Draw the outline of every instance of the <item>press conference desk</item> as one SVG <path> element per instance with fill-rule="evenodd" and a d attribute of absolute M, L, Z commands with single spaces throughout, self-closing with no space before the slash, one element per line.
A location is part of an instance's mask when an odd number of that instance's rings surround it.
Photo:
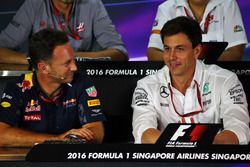
<path fill-rule="evenodd" d="M 213 167 L 228 166 L 246 166 L 250 165 L 250 161 L 249 146 L 208 146 L 196 148 L 170 148 L 160 147 L 156 145 L 146 145 L 124 144 L 100 144 L 96 145 L 92 144 L 72 145 L 60 145 L 56 144 L 52 145 L 43 145 L 37 145 L 32 148 L 0 148 L 0 166 L 11 167 L 38 167 L 42 166 L 49 167 L 53 166 L 78 167 L 88 166 L 95 167 L 105 166 L 110 167 L 116 166 L 129 167 L 150 167 L 148 166 L 159 167 L 167 166 L 176 167 L 200 167 L 209 166 Z M 220 157 L 225 159 L 221 160 L 215 160 Z M 237 160 L 233 160 L 232 157 L 238 157 Z"/>
<path fill-rule="evenodd" d="M 0 63 L 0 69 L 1 71 L 5 70 L 12 71 L 24 71 L 28 70 L 29 66 L 28 65 L 24 65 L 12 64 L 4 64 Z"/>
<path fill-rule="evenodd" d="M 132 127 L 131 124 L 131 114 L 132 112 L 130 107 L 132 94 L 136 84 L 137 80 L 158 70 L 163 66 L 163 62 L 77 62 L 78 67 L 78 71 L 88 75 L 93 78 L 103 102 L 103 107 L 108 117 L 108 120 L 105 126 L 105 142 L 114 144 L 107 147 L 103 145 L 92 145 L 96 151 L 105 150 L 121 151 L 128 152 L 132 150 L 136 151 L 133 145 L 122 146 L 125 148 L 120 148 L 118 142 L 128 142 L 131 138 Z M 74 161 L 60 162 L 41 162 L 37 163 L 25 161 L 26 154 L 29 152 L 30 148 L 0 148 L 0 166 L 15 167 L 20 166 L 30 166 L 34 167 L 47 166 L 60 166 L 75 167 L 90 166 L 94 167 L 99 166 L 123 166 L 121 167 L 130 166 L 142 167 L 153 166 L 155 167 L 160 166 L 170 166 L 174 167 L 181 166 L 190 167 L 196 166 L 200 167 L 209 166 L 213 167 L 222 166 L 235 166 L 236 162 L 233 161 L 228 162 L 226 161 L 218 163 L 214 161 L 206 162 L 201 161 L 197 162 L 192 160 L 186 162 L 176 161 L 157 161 L 151 162 L 139 161 L 124 161 L 120 160 L 114 161 L 85 161 L 81 160 L 78 162 Z M 250 88 L 249 84 L 250 78 L 250 62 L 219 62 L 218 64 L 223 67 L 235 72 L 241 80 L 248 98 L 250 98 Z M 3 72 L 1 70 L 3 66 L 0 65 L 0 88 L 1 90 L 2 81 L 14 79 L 11 76 L 17 76 L 21 73 L 27 72 L 28 67 L 23 68 L 23 66 L 9 67 L 9 71 L 5 68 Z M 49 148 L 42 151 L 37 151 L 41 157 L 48 154 Z M 144 146 L 146 147 L 141 149 L 146 152 L 155 150 L 149 146 Z M 55 152 L 52 151 L 54 157 L 58 156 L 62 152 L 55 148 Z M 250 161 L 243 161 L 238 163 L 242 164 L 246 166 L 250 165 Z M 227 152 L 238 150 L 234 148 L 229 148 L 224 150 Z M 79 147 L 74 149 L 80 149 L 82 153 L 87 149 Z M 19 68 L 25 71 L 17 71 Z M 57 146 L 49 146 L 53 148 Z M 249 145 L 247 148 L 249 153 Z M 184 148 L 183 151 L 187 151 Z"/>
<path fill-rule="evenodd" d="M 18 161 L 24 161 L 27 154 L 30 150 L 32 148 L 24 147 L 0 147 L 0 161 Z M 0 163 L 1 166 L 1 162 Z"/>

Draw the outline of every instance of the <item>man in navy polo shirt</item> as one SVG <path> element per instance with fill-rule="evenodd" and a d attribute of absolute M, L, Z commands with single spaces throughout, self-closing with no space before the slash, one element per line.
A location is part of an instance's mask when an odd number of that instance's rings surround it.
<path fill-rule="evenodd" d="M 101 109 L 101 102 L 97 95 L 97 91 L 90 78 L 79 73 L 75 73 L 77 69 L 74 58 L 74 52 L 70 44 L 66 33 L 50 29 L 44 29 L 32 35 L 29 48 L 29 54 L 35 71 L 21 76 L 16 80 L 7 84 L 0 102 L 0 146 L 31 146 L 35 143 L 40 143 L 46 140 L 62 140 L 71 134 L 92 143 L 101 143 L 104 135 L 104 131 L 102 121 L 104 121 L 105 117 Z"/>
<path fill-rule="evenodd" d="M 106 58 L 108 57 L 115 61 L 128 59 L 127 53 L 128 54 L 120 35 L 117 32 L 101 0 L 25 0 L 23 4 L 7 27 L 0 33 L 0 62 L 8 64 L 28 64 L 25 53 L 19 52 L 21 45 L 34 33 L 45 28 L 52 28 L 66 32 L 69 38 L 69 41 L 74 50 L 77 57 L 86 58 Z"/>

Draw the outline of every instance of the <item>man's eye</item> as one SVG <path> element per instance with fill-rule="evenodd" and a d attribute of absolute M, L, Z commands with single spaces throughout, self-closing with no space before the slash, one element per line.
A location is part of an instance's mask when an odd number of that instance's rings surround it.
<path fill-rule="evenodd" d="M 164 47 L 164 51 L 170 51 L 170 48 L 168 47 Z"/>
<path fill-rule="evenodd" d="M 175 50 L 180 51 L 184 51 L 184 48 L 183 47 L 179 47 Z"/>
<path fill-rule="evenodd" d="M 63 65 L 66 67 L 68 67 L 70 63 L 69 64 L 68 62 Z"/>

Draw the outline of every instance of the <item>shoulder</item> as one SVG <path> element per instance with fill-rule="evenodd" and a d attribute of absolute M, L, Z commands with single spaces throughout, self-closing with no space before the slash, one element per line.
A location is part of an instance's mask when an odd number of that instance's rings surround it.
<path fill-rule="evenodd" d="M 223 0 L 220 0 L 221 3 L 224 4 L 230 5 L 237 4 L 236 0 L 225 0 L 227 1 Z"/>
<path fill-rule="evenodd" d="M 74 74 L 74 78 L 72 83 L 75 84 L 75 83 L 84 82 L 92 82 L 92 79 L 88 76 L 82 73 L 77 72 L 77 73 Z"/>
<path fill-rule="evenodd" d="M 17 77 L 9 77 L 2 81 L 1 82 L 1 86 L 2 84 L 5 88 L 5 91 L 10 92 L 23 92 L 27 89 L 30 89 L 32 85 L 32 83 L 27 81 L 26 79 L 25 81 L 25 74 L 22 75 Z"/>
<path fill-rule="evenodd" d="M 137 84 L 140 85 L 146 85 L 150 87 L 156 86 L 163 83 L 167 83 L 166 78 L 167 68 L 165 65 L 164 67 L 157 71 L 155 74 L 147 76 L 139 80 L 138 80 Z"/>
<path fill-rule="evenodd" d="M 23 6 L 29 7 L 31 9 L 35 9 L 38 8 L 36 9 L 40 8 L 41 5 L 45 5 L 46 3 L 50 3 L 49 0 L 26 0 L 23 4 Z"/>
<path fill-rule="evenodd" d="M 28 1 L 29 4 L 39 4 L 46 3 L 50 2 L 50 0 L 25 0 Z"/>
<path fill-rule="evenodd" d="M 43 9 L 48 7 L 49 5 L 50 7 L 50 0 L 25 0 L 24 2 L 18 11 L 19 13 L 16 13 L 20 15 L 20 13 L 21 13 L 24 12 L 28 18 L 29 19 L 33 20 L 34 19 L 33 17 L 39 14 L 40 15 L 42 15 Z M 22 19 L 27 19 L 26 17 Z"/>
<path fill-rule="evenodd" d="M 73 81 L 70 83 L 72 86 L 72 87 L 77 89 L 80 88 L 87 88 L 91 86 L 93 86 L 93 80 L 88 76 L 84 74 L 80 73 L 76 73 L 75 72 L 74 77 Z"/>
<path fill-rule="evenodd" d="M 103 3 L 99 0 L 78 0 L 77 3 L 77 5 L 82 5 L 87 6 L 85 5 L 94 6 L 98 6 L 96 5 L 101 4 Z"/>
<path fill-rule="evenodd" d="M 228 70 L 221 67 L 217 65 L 205 65 L 205 70 L 207 75 L 209 75 L 209 77 L 213 77 L 217 79 L 226 80 L 233 77 L 237 77 L 236 74 L 231 71 Z"/>
<path fill-rule="evenodd" d="M 167 13 L 168 10 L 174 10 L 176 6 L 177 2 L 176 0 L 170 0 L 166 1 L 161 4 L 160 4 L 158 8 L 164 10 L 165 12 L 165 9 Z"/>
<path fill-rule="evenodd" d="M 178 13 L 182 11 L 181 8 L 184 2 L 180 3 L 179 0 L 169 0 L 167 1 L 166 1 L 158 6 L 157 16 L 161 19 L 163 20 L 163 25 L 167 19 L 168 20 L 169 20 L 176 17 Z"/>
<path fill-rule="evenodd" d="M 234 0 L 225 0 L 227 1 L 223 0 L 210 0 L 210 2 L 208 2 L 215 6 L 219 6 L 220 5 L 224 7 L 228 7 L 227 6 L 231 7 L 236 5 L 238 3 Z"/>
<path fill-rule="evenodd" d="M 77 11 L 78 9 L 80 13 L 83 13 L 80 15 L 90 15 L 94 13 L 99 12 L 99 10 L 100 10 L 104 9 L 104 5 L 103 5 L 102 1 L 98 0 L 78 0 L 80 1 L 76 1 L 76 5 Z"/>
<path fill-rule="evenodd" d="M 226 9 L 232 9 L 237 11 L 238 14 L 240 12 L 238 4 L 236 0 L 226 0 L 228 1 L 223 1 L 223 5 L 225 9 L 227 11 Z"/>

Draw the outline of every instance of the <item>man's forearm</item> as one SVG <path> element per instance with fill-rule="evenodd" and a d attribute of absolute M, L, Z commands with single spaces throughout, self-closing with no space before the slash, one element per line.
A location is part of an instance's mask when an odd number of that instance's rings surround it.
<path fill-rule="evenodd" d="M 28 63 L 27 58 L 26 60 L 26 56 L 25 54 L 10 50 L 11 49 L 1 48 L 0 49 L 0 63 L 11 64 L 22 64 L 27 65 Z"/>
<path fill-rule="evenodd" d="M 151 47 L 147 49 L 147 53 L 148 61 L 162 61 L 163 59 L 163 51 L 159 49 Z"/>
<path fill-rule="evenodd" d="M 115 49 L 107 49 L 107 50 L 92 52 L 76 52 L 75 55 L 76 57 L 87 58 L 96 58 L 105 57 L 109 57 L 114 61 L 127 61 L 128 59 L 128 57 L 126 55 L 119 51 Z"/>
<path fill-rule="evenodd" d="M 0 123 L 0 132 L 1 130 L 0 139 L 0 146 L 7 146 L 14 147 L 21 146 L 23 147 L 32 146 L 36 143 L 41 143 L 46 140 L 53 140 L 57 139 L 57 137 L 52 135 L 37 133 L 21 129 L 8 126 L 2 123 Z"/>
<path fill-rule="evenodd" d="M 241 61 L 242 56 L 245 48 L 245 45 L 239 45 L 229 48 L 223 52 L 221 56 L 220 56 L 218 60 L 221 61 Z"/>
<path fill-rule="evenodd" d="M 97 122 L 95 122 L 89 123 L 83 126 L 85 128 L 87 128 L 93 132 L 94 136 L 94 137 L 93 141 L 90 142 L 97 143 L 102 143 L 104 136 L 104 130 L 103 123 L 99 121 Z"/>

